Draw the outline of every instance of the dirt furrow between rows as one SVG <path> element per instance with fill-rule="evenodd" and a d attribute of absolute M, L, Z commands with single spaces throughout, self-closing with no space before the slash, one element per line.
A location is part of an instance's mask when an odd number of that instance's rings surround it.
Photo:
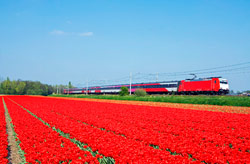
<path fill-rule="evenodd" d="M 19 149 L 16 141 L 16 136 L 15 136 L 16 134 L 11 124 L 11 119 L 9 115 L 8 110 L 4 101 L 4 98 L 2 98 L 3 103 L 4 105 L 5 111 L 6 125 L 6 129 L 8 136 L 8 152 L 9 150 L 8 156 L 9 164 L 18 164 L 23 163 L 23 161 L 19 152 L 20 152 L 20 147 Z"/>

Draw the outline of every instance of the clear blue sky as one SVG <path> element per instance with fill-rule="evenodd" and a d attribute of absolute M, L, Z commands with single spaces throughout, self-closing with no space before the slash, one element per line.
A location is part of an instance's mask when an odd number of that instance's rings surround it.
<path fill-rule="evenodd" d="M 72 1 L 66 0 L 0 0 L 0 76 L 4 78 L 40 81 L 49 84 L 67 84 L 70 80 L 74 85 L 84 86 L 87 79 L 90 81 L 102 79 L 109 80 L 127 77 L 131 71 L 134 75 L 139 72 L 146 74 L 151 73 L 159 73 L 159 80 L 172 80 L 189 77 L 173 77 L 160 76 L 163 73 L 178 72 L 224 66 L 250 61 L 250 0 L 244 0 L 147 0 L 126 0 L 121 1 L 111 0 L 76 0 Z M 231 89 L 238 90 L 249 90 L 250 73 L 249 68 L 243 70 L 249 73 L 222 74 L 216 73 L 212 75 L 221 75 L 229 80 Z M 202 77 L 210 75 L 205 73 Z"/>

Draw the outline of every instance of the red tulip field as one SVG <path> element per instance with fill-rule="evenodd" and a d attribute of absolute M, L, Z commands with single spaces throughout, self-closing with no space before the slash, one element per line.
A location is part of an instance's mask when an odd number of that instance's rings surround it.
<path fill-rule="evenodd" d="M 7 148 L 8 144 L 7 141 L 6 124 L 4 112 L 4 108 L 3 103 L 4 102 L 0 101 L 0 163 L 7 163 L 8 161 L 6 157 L 7 157 L 8 153 Z"/>
<path fill-rule="evenodd" d="M 150 105 L 146 103 L 130 103 L 115 101 L 103 100 L 103 101 L 84 99 L 79 100 L 63 98 L 57 98 L 37 96 L 0 96 L 0 163 L 8 163 L 8 151 L 7 149 L 8 143 L 6 131 L 6 120 L 9 119 L 15 133 L 16 142 L 19 148 L 19 153 L 24 163 L 122 163 L 227 163 L 231 164 L 238 163 L 250 163 L 250 108 L 245 108 L 242 112 L 239 107 L 233 110 L 221 107 L 218 107 L 194 106 L 179 105 L 175 107 L 160 105 Z"/>

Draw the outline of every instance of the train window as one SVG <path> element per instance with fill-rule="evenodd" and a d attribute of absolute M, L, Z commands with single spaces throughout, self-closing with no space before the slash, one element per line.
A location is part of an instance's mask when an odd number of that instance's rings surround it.
<path fill-rule="evenodd" d="M 167 88 L 170 88 L 177 87 L 177 84 L 169 84 L 164 86 Z"/>
<path fill-rule="evenodd" d="M 213 82 L 216 83 L 216 81 Z"/>
<path fill-rule="evenodd" d="M 228 82 L 226 81 L 220 81 L 221 84 L 228 84 Z"/>

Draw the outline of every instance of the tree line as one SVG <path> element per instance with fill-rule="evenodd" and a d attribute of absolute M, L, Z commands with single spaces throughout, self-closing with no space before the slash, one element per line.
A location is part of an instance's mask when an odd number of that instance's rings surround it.
<path fill-rule="evenodd" d="M 65 85 L 56 85 L 54 86 L 46 84 L 42 84 L 41 82 L 37 81 L 31 81 L 13 80 L 11 81 L 8 77 L 7 79 L 1 82 L 0 83 L 0 94 L 22 95 L 42 95 L 46 96 L 54 93 L 58 94 L 62 94 L 63 93 L 63 89 L 68 87 Z"/>

